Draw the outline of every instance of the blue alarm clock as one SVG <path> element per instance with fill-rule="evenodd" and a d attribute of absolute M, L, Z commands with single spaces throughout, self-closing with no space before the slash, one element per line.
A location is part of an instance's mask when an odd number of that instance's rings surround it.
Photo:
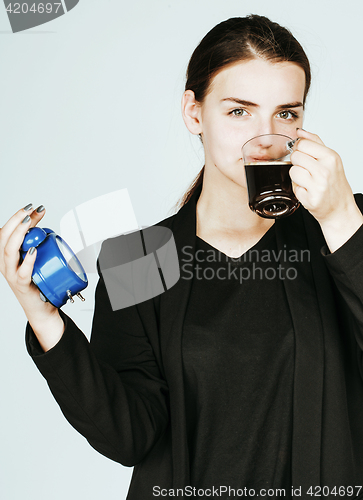
<path fill-rule="evenodd" d="M 76 295 L 83 301 L 85 300 L 79 292 L 88 286 L 88 280 L 85 271 L 77 257 L 65 241 L 51 229 L 45 228 L 34 227 L 29 229 L 26 234 L 20 250 L 21 257 L 24 259 L 27 252 L 31 247 L 37 247 L 37 253 L 32 276 L 32 282 L 37 286 L 40 291 L 40 296 L 43 301 L 48 301 L 54 306 L 59 308 L 66 304 L 68 300 L 74 303 L 73 296 Z"/>

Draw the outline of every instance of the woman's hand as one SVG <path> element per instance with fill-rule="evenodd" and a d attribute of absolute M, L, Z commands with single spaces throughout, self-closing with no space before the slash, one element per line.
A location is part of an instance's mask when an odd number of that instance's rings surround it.
<path fill-rule="evenodd" d="M 41 321 L 48 318 L 58 310 L 48 302 L 43 302 L 40 297 L 38 288 L 32 283 L 31 278 L 37 251 L 30 255 L 28 251 L 23 262 L 19 266 L 20 256 L 20 248 L 26 233 L 30 227 L 35 227 L 45 214 L 45 210 L 38 212 L 31 207 L 27 206 L 28 210 L 22 209 L 15 213 L 0 230 L 0 271 L 5 278 L 13 292 L 23 308 L 25 313 L 29 319 Z M 40 206 L 39 211 L 44 207 Z"/>
<path fill-rule="evenodd" d="M 297 136 L 301 139 L 295 143 L 291 159 L 293 165 L 290 170 L 290 175 L 295 195 L 305 208 L 318 220 L 330 250 L 332 253 L 347 241 L 363 223 L 363 216 L 356 204 L 352 190 L 346 178 L 341 158 L 335 151 L 325 146 L 320 137 L 302 129 L 298 129 Z"/>

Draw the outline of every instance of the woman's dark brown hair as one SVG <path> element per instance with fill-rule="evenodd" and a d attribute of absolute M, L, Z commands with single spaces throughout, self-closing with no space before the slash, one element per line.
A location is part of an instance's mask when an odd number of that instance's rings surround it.
<path fill-rule="evenodd" d="M 311 75 L 309 61 L 302 47 L 289 30 L 263 16 L 251 14 L 243 18 L 231 18 L 215 26 L 201 41 L 192 54 L 187 68 L 185 89 L 194 91 L 196 101 L 202 104 L 210 88 L 211 81 L 217 73 L 229 65 L 241 61 L 245 61 L 257 58 L 261 58 L 267 61 L 278 62 L 293 62 L 299 65 L 305 72 L 305 81 L 304 104 L 310 87 Z M 202 184 L 205 165 L 182 197 L 173 208 L 179 209 L 189 200 L 198 185 Z"/>

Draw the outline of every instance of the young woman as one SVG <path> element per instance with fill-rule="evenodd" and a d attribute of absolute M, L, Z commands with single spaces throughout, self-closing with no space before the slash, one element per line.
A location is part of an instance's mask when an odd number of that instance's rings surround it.
<path fill-rule="evenodd" d="M 0 231 L 0 269 L 27 315 L 26 346 L 69 422 L 102 454 L 134 470 L 127 499 L 185 496 L 216 496 L 224 498 L 265 495 L 268 489 L 285 488 L 285 499 L 293 496 L 345 496 L 363 498 L 360 486 L 363 475 L 363 214 L 363 195 L 354 195 L 345 176 L 341 158 L 317 136 L 302 129 L 304 107 L 310 84 L 310 64 L 301 46 L 288 30 L 260 15 L 226 20 L 212 29 L 198 45 L 189 63 L 181 110 L 188 130 L 202 139 L 206 163 L 182 201 L 179 212 L 156 224 L 172 230 L 179 256 L 180 281 L 156 298 L 116 311 L 112 310 L 101 268 L 95 296 L 95 309 L 90 343 L 68 315 L 39 299 L 39 293 L 30 278 L 37 251 L 28 254 L 19 267 L 19 249 L 27 229 L 38 224 L 45 212 L 28 206 L 13 215 Z M 300 207 L 289 217 L 274 220 L 261 218 L 249 209 L 241 146 L 250 138 L 267 133 L 278 133 L 301 138 L 294 146 L 290 174 Z"/>

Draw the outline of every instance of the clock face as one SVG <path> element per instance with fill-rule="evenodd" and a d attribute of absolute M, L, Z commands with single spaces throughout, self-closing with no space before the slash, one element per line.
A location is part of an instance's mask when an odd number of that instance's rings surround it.
<path fill-rule="evenodd" d="M 87 278 L 83 270 L 77 257 L 71 250 L 67 244 L 58 236 L 56 236 L 56 241 L 59 249 L 65 259 L 68 266 L 81 280 L 86 282 Z"/>

